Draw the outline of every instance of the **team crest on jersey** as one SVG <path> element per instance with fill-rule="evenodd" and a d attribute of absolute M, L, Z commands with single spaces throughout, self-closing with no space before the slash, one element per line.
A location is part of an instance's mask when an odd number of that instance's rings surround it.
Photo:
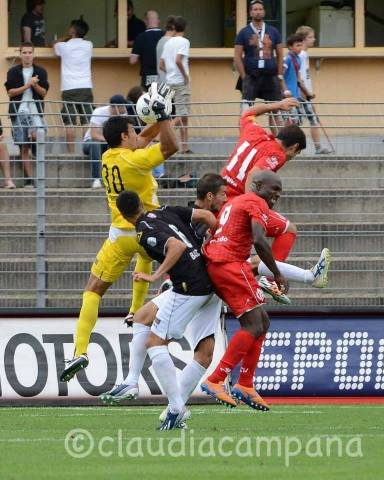
<path fill-rule="evenodd" d="M 273 156 L 266 159 L 266 162 L 271 168 L 272 169 L 276 168 L 278 165 L 278 160 L 276 156 Z"/>
<path fill-rule="evenodd" d="M 137 235 L 137 240 L 139 244 L 140 241 L 142 236 L 142 232 L 138 232 Z"/>
<path fill-rule="evenodd" d="M 155 237 L 148 237 L 147 242 L 148 245 L 152 247 L 155 247 L 157 245 L 157 241 Z"/>

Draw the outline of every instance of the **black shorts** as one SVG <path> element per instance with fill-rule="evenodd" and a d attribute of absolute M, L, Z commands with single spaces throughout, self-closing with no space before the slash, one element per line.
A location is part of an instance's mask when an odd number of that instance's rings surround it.
<path fill-rule="evenodd" d="M 266 101 L 278 101 L 282 99 L 282 95 L 279 80 L 277 75 L 246 75 L 242 82 L 242 99 L 247 100 L 253 101 L 257 98 L 262 99 Z"/>
<path fill-rule="evenodd" d="M 62 99 L 64 103 L 61 111 L 63 123 L 66 125 L 76 125 L 77 117 L 79 117 L 80 123 L 82 125 L 88 125 L 91 114 L 92 116 L 93 106 L 92 107 L 93 97 L 92 89 L 84 88 L 79 89 L 75 89 L 64 91 L 62 93 Z"/>

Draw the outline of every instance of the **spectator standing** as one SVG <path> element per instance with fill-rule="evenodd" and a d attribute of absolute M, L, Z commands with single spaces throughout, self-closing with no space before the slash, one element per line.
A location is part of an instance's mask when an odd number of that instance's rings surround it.
<path fill-rule="evenodd" d="M 120 115 L 127 115 L 126 101 L 123 95 L 115 94 L 110 99 L 109 105 L 96 108 L 93 112 L 90 121 L 90 125 L 84 136 L 83 142 L 83 153 L 89 156 L 91 163 L 92 184 L 92 188 L 102 188 L 100 168 L 102 154 L 107 150 L 108 146 L 103 135 L 103 127 L 106 122 L 111 116 Z"/>
<path fill-rule="evenodd" d="M 7 148 L 3 140 L 3 131 L 2 126 L 0 120 L 0 166 L 3 173 L 4 181 L 4 187 L 2 188 L 9 189 L 15 189 L 16 187 L 11 177 L 11 172 L 10 167 L 9 156 Z"/>
<path fill-rule="evenodd" d="M 288 53 L 284 60 L 284 78 L 287 88 L 288 89 L 284 92 L 286 96 L 292 96 L 298 100 L 300 99 L 301 93 L 301 89 L 307 97 L 308 93 L 301 79 L 300 71 L 301 65 L 300 53 L 303 47 L 303 39 L 302 35 L 296 34 L 291 34 L 287 40 Z M 302 111 L 301 107 L 294 107 L 290 112 L 288 118 L 291 122 L 297 125 L 300 125 L 302 120 Z"/>
<path fill-rule="evenodd" d="M 264 22 L 265 14 L 264 3 L 260 0 L 253 0 L 250 4 L 249 14 L 252 21 L 239 32 L 235 39 L 234 62 L 241 78 L 242 100 L 252 102 L 257 98 L 269 101 L 279 101 L 281 98 L 281 92 L 286 90 L 283 74 L 283 46 L 280 32 L 274 27 Z M 270 116 L 269 121 L 271 126 L 274 126 L 274 118 Z"/>
<path fill-rule="evenodd" d="M 175 32 L 174 24 L 175 16 L 172 15 L 167 17 L 165 27 L 165 34 L 160 39 L 157 44 L 156 49 L 157 68 L 158 78 L 159 83 L 166 83 L 166 73 L 160 69 L 160 62 L 164 47 L 165 43 L 172 37 L 174 36 Z"/>
<path fill-rule="evenodd" d="M 128 42 L 127 44 L 129 48 L 131 48 L 137 36 L 145 31 L 146 27 L 145 23 L 134 14 L 134 8 L 132 0 L 128 0 L 127 6 L 128 26 Z"/>
<path fill-rule="evenodd" d="M 156 52 L 156 47 L 159 40 L 163 35 L 163 31 L 159 27 L 160 23 L 158 13 L 154 10 L 150 10 L 145 13 L 144 21 L 145 19 L 146 28 L 145 32 L 139 34 L 135 39 L 130 57 L 130 64 L 134 66 L 140 59 L 140 66 L 141 84 L 145 91 L 147 91 L 152 82 L 158 82 Z"/>
<path fill-rule="evenodd" d="M 174 36 L 167 41 L 164 46 L 159 68 L 165 72 L 166 76 L 166 82 L 175 92 L 174 97 L 175 109 L 176 115 L 174 125 L 180 127 L 181 147 L 182 153 L 192 153 L 188 146 L 188 116 L 190 112 L 190 101 L 191 97 L 190 88 L 189 57 L 190 41 L 184 37 L 187 24 L 185 19 L 181 16 L 177 16 L 174 21 L 174 25 L 175 31 Z"/>
<path fill-rule="evenodd" d="M 27 3 L 27 13 L 25 13 L 21 20 L 21 42 L 32 42 L 35 47 L 45 47 L 46 45 L 45 37 L 46 31 L 46 26 L 43 14 L 44 12 L 45 0 L 29 0 Z"/>
<path fill-rule="evenodd" d="M 20 48 L 21 64 L 15 66 L 8 70 L 5 85 L 10 99 L 9 108 L 9 113 L 12 124 L 12 133 L 15 143 L 20 147 L 24 170 L 24 187 L 34 187 L 34 183 L 32 179 L 32 168 L 29 156 L 29 149 L 31 141 L 35 140 L 36 129 L 44 126 L 43 114 L 44 106 L 43 100 L 46 95 L 49 88 L 46 69 L 34 64 L 34 48 L 31 42 L 24 42 Z"/>
<path fill-rule="evenodd" d="M 66 138 L 68 151 L 73 153 L 75 149 L 74 146 L 75 134 L 73 126 L 77 121 L 77 116 L 79 116 L 81 126 L 82 125 L 88 124 L 89 117 L 92 113 L 93 94 L 92 87 L 91 63 L 93 44 L 89 41 L 84 39 L 89 30 L 88 24 L 81 19 L 71 21 L 68 35 L 57 41 L 54 45 L 54 51 L 56 55 L 61 57 L 61 86 L 63 105 L 62 112 L 62 117 L 63 121 L 66 126 Z"/>
<path fill-rule="evenodd" d="M 303 48 L 299 55 L 301 60 L 300 73 L 302 81 L 307 91 L 307 96 L 301 95 L 300 101 L 302 102 L 302 107 L 309 123 L 311 126 L 310 132 L 315 148 L 315 154 L 330 154 L 331 150 L 321 146 L 320 139 L 320 135 L 319 120 L 315 112 L 311 101 L 315 96 L 310 75 L 310 68 L 308 50 L 309 48 L 313 47 L 316 39 L 314 29 L 308 26 L 300 26 L 295 33 L 303 36 Z"/>

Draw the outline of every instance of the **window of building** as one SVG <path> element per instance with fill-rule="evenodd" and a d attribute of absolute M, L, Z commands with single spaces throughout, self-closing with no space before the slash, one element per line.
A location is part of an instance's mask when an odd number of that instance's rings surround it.
<path fill-rule="evenodd" d="M 365 0 L 365 46 L 369 47 L 384 46 L 384 2 L 380 2 L 376 0 Z"/>
<path fill-rule="evenodd" d="M 355 43 L 354 40 L 354 10 L 355 4 L 354 0 L 329 0 L 325 1 L 315 0 L 287 0 L 286 21 L 286 29 L 287 35 L 295 32 L 300 25 L 304 25 L 311 26 L 315 31 L 317 40 L 316 47 L 353 47 Z"/>
<path fill-rule="evenodd" d="M 95 47 L 103 47 L 112 39 L 116 38 L 116 23 L 114 7 L 114 2 L 109 0 L 76 0 L 76 2 L 69 2 L 65 3 L 60 0 L 47 0 L 42 8 L 45 25 L 45 30 L 42 34 L 39 31 L 41 24 L 38 20 L 38 15 L 36 25 L 38 37 L 44 36 L 45 46 L 50 47 L 55 39 L 67 34 L 70 22 L 74 19 L 83 18 L 88 24 L 90 28 L 87 38 L 92 41 Z M 18 46 L 21 41 L 21 22 L 24 15 L 29 13 L 28 22 L 35 20 L 30 14 L 36 1 L 32 0 L 9 0 L 9 46 Z"/>

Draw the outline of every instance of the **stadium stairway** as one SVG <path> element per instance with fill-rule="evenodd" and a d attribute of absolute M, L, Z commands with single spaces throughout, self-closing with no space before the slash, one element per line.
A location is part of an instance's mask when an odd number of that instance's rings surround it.
<path fill-rule="evenodd" d="M 284 192 L 277 209 L 298 225 L 299 234 L 295 247 L 289 259 L 290 263 L 306 268 L 314 264 L 322 248 L 328 246 L 333 252 L 334 260 L 328 289 L 320 290 L 298 284 L 291 284 L 290 295 L 296 307 L 362 307 L 383 305 L 384 261 L 382 254 L 384 247 L 384 159 L 377 156 L 364 158 L 348 157 L 303 156 L 288 163 L 280 172 L 283 182 Z M 46 242 L 45 277 L 47 292 L 47 307 L 80 307 L 82 289 L 86 281 L 93 258 L 108 233 L 109 213 L 103 190 L 90 189 L 89 166 L 81 155 L 64 155 L 47 155 L 46 168 L 46 190 L 45 231 L 39 236 Z M 36 255 L 37 243 L 36 220 L 36 190 L 18 189 L 11 191 L 0 189 L 0 281 L 1 289 L 0 308 L 34 307 L 36 302 Z M 226 155 L 204 156 L 190 155 L 187 159 L 180 156 L 168 161 L 166 178 L 162 180 L 159 196 L 162 203 L 183 205 L 194 198 L 194 188 L 162 188 L 168 186 L 175 187 L 179 175 L 190 173 L 197 177 L 206 172 L 219 172 L 227 159 Z M 129 270 L 108 292 L 102 305 L 128 307 L 131 288 L 131 278 Z M 18 164 L 15 171 L 17 185 L 21 187 L 20 168 Z M 152 296 L 157 289 L 155 285 L 149 289 Z"/>

